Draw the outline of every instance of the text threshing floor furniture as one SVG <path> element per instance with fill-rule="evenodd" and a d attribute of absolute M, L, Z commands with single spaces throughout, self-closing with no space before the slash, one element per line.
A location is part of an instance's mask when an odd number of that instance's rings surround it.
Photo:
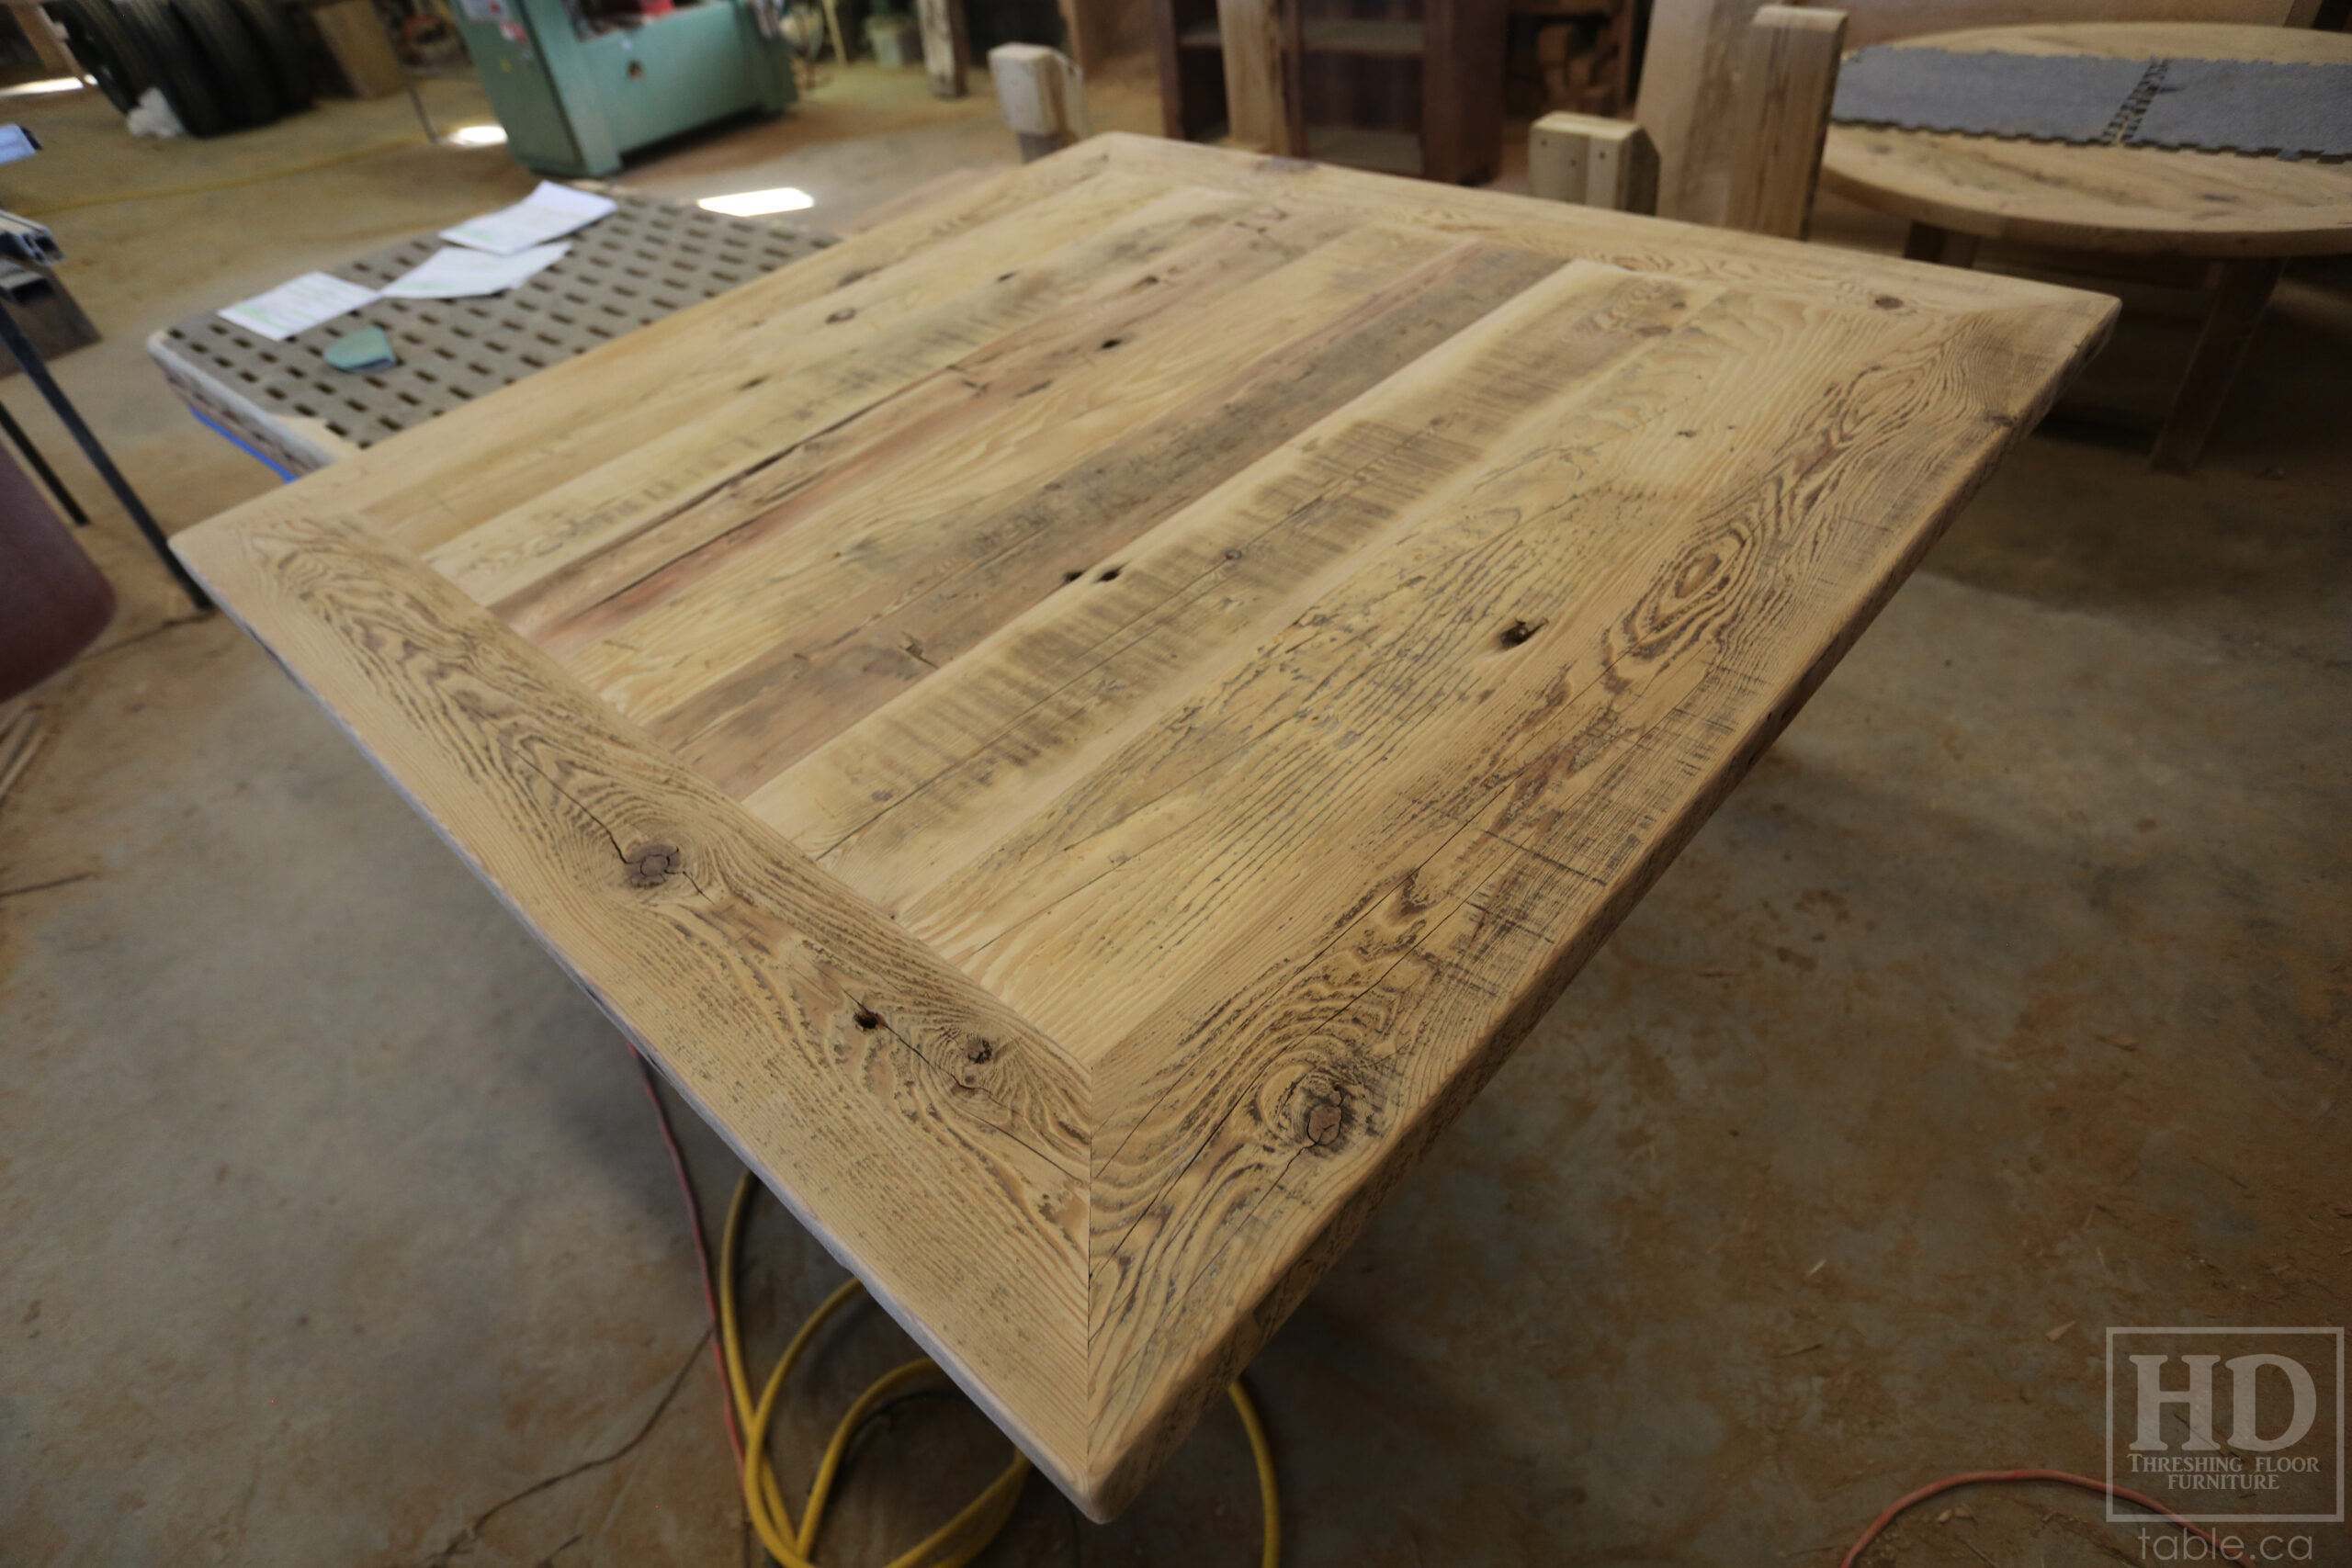
<path fill-rule="evenodd" d="M 1833 123 L 1826 139 L 1821 177 L 1824 188 L 1912 220 L 1911 256 L 1966 266 L 1984 238 L 2119 255 L 2177 255 L 2214 260 L 2221 274 L 2197 348 L 2155 443 L 2157 465 L 2180 470 L 2194 467 L 2287 257 L 2352 253 L 2352 165 L 2340 162 L 2116 144 L 2073 144 Z M 1984 28 L 1917 37 L 1883 47 L 2136 59 L 2221 59 L 2312 63 L 2352 62 L 2352 35 L 2291 28 L 2170 23 L 2099 23 Z"/>
<path fill-rule="evenodd" d="M 385 443 L 181 536 L 184 557 L 845 1264 L 1067 1493 L 1098 1518 L 1120 1509 L 1792 716 L 1963 502 L 2106 332 L 2111 301 L 2046 286 L 1207 148 L 1107 135 L 967 190 Z"/>

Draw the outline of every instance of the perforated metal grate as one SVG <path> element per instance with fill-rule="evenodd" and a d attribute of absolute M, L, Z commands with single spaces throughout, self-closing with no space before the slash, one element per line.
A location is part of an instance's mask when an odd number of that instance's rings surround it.
<path fill-rule="evenodd" d="M 556 265 L 505 295 L 455 300 L 382 299 L 277 344 L 210 314 L 187 320 L 150 337 L 149 350 L 182 398 L 284 467 L 299 474 L 333 460 L 334 443 L 362 448 L 835 243 L 831 235 L 779 223 L 728 217 L 614 189 L 617 210 L 572 237 L 572 251 Z M 426 234 L 330 270 L 349 280 L 379 288 L 423 261 L 446 242 Z M 323 357 L 328 344 L 368 323 L 385 329 L 401 363 L 379 371 L 354 373 L 333 368 Z"/>

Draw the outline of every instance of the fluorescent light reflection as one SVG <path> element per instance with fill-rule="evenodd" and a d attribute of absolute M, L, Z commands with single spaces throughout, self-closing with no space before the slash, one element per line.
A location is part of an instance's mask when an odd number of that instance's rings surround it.
<path fill-rule="evenodd" d="M 55 94 L 81 89 L 87 85 L 82 78 L 70 77 L 44 79 L 0 87 L 0 97 Z"/>
<path fill-rule="evenodd" d="M 499 146 L 505 144 L 508 139 L 506 130 L 497 123 L 462 127 L 450 132 L 446 139 L 451 144 L 470 148 Z"/>
<path fill-rule="evenodd" d="M 778 187 L 702 198 L 697 205 L 704 209 L 729 216 L 752 217 L 808 209 L 815 204 L 815 198 L 806 192 L 796 187 Z"/>

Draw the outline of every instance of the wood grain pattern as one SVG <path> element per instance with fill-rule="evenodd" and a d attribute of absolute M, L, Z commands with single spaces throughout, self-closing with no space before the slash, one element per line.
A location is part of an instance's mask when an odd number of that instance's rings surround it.
<path fill-rule="evenodd" d="M 1086 1416 L 1072 1378 L 1082 1363 L 1080 1289 L 1088 1089 L 1060 1049 L 804 861 L 718 791 L 612 714 L 414 557 L 352 524 L 269 519 L 246 527 L 205 526 L 175 541 L 182 557 L 250 632 L 266 643 L 510 908 L 822 1239 L 1051 1474 L 1082 1445 Z M 662 870 L 650 888 L 639 870 L 655 851 Z"/>
<path fill-rule="evenodd" d="M 1801 240 L 1806 237 L 1846 31 L 1845 13 L 1770 4 L 1759 9 L 1752 22 L 1738 84 L 1739 136 L 1725 220 L 1735 229 Z"/>
<path fill-rule="evenodd" d="M 1765 0 L 1655 0 L 1634 117 L 1654 140 L 1660 158 L 1659 215 L 1703 224 L 1721 223 L 1725 209 L 1737 135 L 1736 120 L 1729 111 L 1737 100 L 1737 76 L 1750 22 Z"/>
<path fill-rule="evenodd" d="M 1306 152 L 1304 103 L 1300 82 L 1300 46 L 1297 0 L 1217 0 L 1216 7 L 1226 94 L 1228 135 L 1235 145 L 1286 156 L 1304 156 Z"/>
<path fill-rule="evenodd" d="M 784 1197 L 1080 1506 L 1114 1514 L 1632 906 L 2106 329 L 2112 302 L 2028 283 L 1290 162 L 1105 136 L 944 201 L 634 338 L 204 525 L 178 543 L 201 575 Z"/>
<path fill-rule="evenodd" d="M 2091 251 L 2221 257 L 2266 257 L 2352 253 L 2352 166 L 2339 163 L 2110 145 L 2084 146 L 1833 124 L 1824 153 L 1821 178 L 1826 187 L 1854 200 L 1958 233 Z M 2075 53 L 2134 59 L 2162 56 L 2352 63 L 2352 35 L 2287 28 L 2183 23 L 2082 24 L 1996 28 L 1934 34 L 1896 45 L 2022 53 Z"/>

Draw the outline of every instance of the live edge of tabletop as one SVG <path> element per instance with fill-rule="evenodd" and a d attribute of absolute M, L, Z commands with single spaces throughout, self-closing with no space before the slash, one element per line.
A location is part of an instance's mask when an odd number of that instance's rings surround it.
<path fill-rule="evenodd" d="M 525 381 L 181 535 L 181 556 L 831 1250 L 1064 1491 L 1098 1519 L 1120 1510 L 1760 753 L 2109 326 L 2109 299 L 1992 276 L 1148 139 L 1108 135 L 994 179 Z"/>

